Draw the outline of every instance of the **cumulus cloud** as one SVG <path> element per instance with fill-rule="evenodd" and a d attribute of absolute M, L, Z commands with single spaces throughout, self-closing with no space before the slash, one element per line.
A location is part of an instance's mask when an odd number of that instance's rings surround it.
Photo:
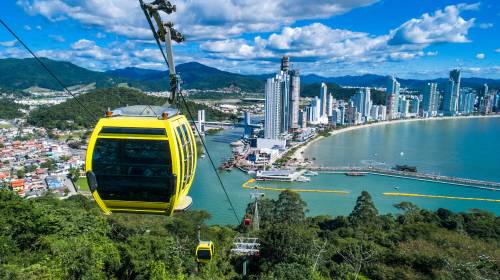
<path fill-rule="evenodd" d="M 419 18 L 409 20 L 396 29 L 392 31 L 392 39 L 388 42 L 393 45 L 410 44 L 425 44 L 449 42 L 460 43 L 469 42 L 467 35 L 469 30 L 473 26 L 475 19 L 464 20 L 460 15 L 460 11 L 477 9 L 480 5 L 476 4 L 469 5 L 463 4 L 458 5 L 451 5 L 444 8 L 444 10 L 438 10 L 431 14 L 425 13 Z"/>
<path fill-rule="evenodd" d="M 319 19 L 345 13 L 353 9 L 373 4 L 380 0 L 339 0 L 335 1 L 327 0 L 276 0 L 272 1 L 250 0 L 241 1 L 233 0 L 192 0 L 188 1 L 174 1 L 177 6 L 178 13 L 173 14 L 173 21 L 178 25 L 179 29 L 191 39 L 235 37 L 247 32 L 273 32 L 300 19 Z M 142 12 L 138 6 L 138 2 L 134 0 L 94 0 L 90 1 L 80 0 L 17 0 L 17 4 L 31 15 L 41 15 L 52 21 L 61 21 L 70 18 L 85 24 L 99 26 L 106 31 L 133 38 L 146 38 L 151 36 Z"/>
<path fill-rule="evenodd" d="M 500 53 L 500 48 L 497 48 L 495 51 L 495 52 Z"/>
<path fill-rule="evenodd" d="M 17 40 L 12 40 L 10 41 L 4 41 L 0 42 L 0 46 L 5 47 L 12 47 L 16 45 L 17 44 Z"/>
<path fill-rule="evenodd" d="M 483 53 L 477 53 L 476 55 L 476 59 L 477 59 L 481 60 L 485 58 L 485 54 Z"/>

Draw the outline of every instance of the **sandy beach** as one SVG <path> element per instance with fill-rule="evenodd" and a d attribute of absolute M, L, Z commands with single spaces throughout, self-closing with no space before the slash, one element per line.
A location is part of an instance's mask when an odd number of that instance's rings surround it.
<path fill-rule="evenodd" d="M 354 130 L 383 125 L 390 125 L 400 123 L 423 121 L 451 120 L 469 119 L 478 118 L 485 118 L 500 117 L 500 113 L 495 115 L 466 116 L 446 117 L 420 118 L 408 119 L 402 119 L 387 121 L 383 121 L 357 125 L 335 130 L 330 132 L 330 136 Z M 312 144 L 323 138 L 323 136 L 320 136 L 308 142 L 304 145 L 297 149 L 295 153 L 293 154 L 292 158 L 296 158 L 299 161 L 303 161 L 304 159 L 302 152 L 303 152 Z"/>

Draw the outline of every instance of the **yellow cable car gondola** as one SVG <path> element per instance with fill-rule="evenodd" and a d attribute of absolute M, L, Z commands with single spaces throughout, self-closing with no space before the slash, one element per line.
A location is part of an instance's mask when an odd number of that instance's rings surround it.
<path fill-rule="evenodd" d="M 176 109 L 154 106 L 129 106 L 107 113 L 107 117 L 100 119 L 91 136 L 88 146 L 86 157 L 86 170 L 89 186 L 95 200 L 104 213 L 119 212 L 160 214 L 172 215 L 174 211 L 181 211 L 190 207 L 192 200 L 188 195 L 189 190 L 193 182 L 196 166 L 196 141 L 191 128 L 185 116 L 179 114 Z"/>
<path fill-rule="evenodd" d="M 198 263 L 208 263 L 212 259 L 214 252 L 214 245 L 212 241 L 199 241 L 199 243 L 196 249 L 196 259 Z"/>

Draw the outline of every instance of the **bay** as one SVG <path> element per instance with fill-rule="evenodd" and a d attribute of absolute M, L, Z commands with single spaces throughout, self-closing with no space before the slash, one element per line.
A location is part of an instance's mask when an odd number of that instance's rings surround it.
<path fill-rule="evenodd" d="M 500 118 L 477 118 L 473 119 L 439 120 L 391 124 L 358 129 L 327 137 L 310 145 L 303 155 L 309 158 L 315 158 L 315 165 L 335 166 L 358 165 L 377 162 L 388 167 L 397 164 L 415 165 L 422 172 L 500 182 L 500 165 L 498 161 L 500 153 Z M 384 196 L 382 192 L 399 192 L 404 193 L 500 199 L 500 192 L 477 189 L 454 185 L 372 175 L 357 177 L 351 177 L 340 174 L 322 174 L 310 178 L 311 182 L 303 183 L 259 182 L 259 186 L 284 188 L 342 190 L 349 194 L 319 193 L 301 193 L 302 198 L 308 203 L 309 215 L 348 215 L 353 209 L 357 197 L 364 189 L 370 193 L 380 213 L 398 213 L 393 205 L 403 201 L 409 201 L 423 208 L 434 210 L 441 207 L 458 212 L 477 208 L 493 212 L 500 216 L 500 204 L 493 202 L 405 197 Z M 206 210 L 211 214 L 210 224 L 235 224 L 237 221 L 233 212 L 207 157 L 199 160 L 195 181 L 189 195 L 193 197 L 193 209 Z M 242 184 L 252 177 L 238 170 L 228 172 L 224 171 L 219 173 L 240 220 L 244 213 L 246 206 L 250 201 L 250 190 L 242 188 Z M 207 145 L 216 165 L 231 155 L 229 143 L 240 138 L 242 131 L 237 128 L 206 137 Z M 280 193 L 275 191 L 264 191 L 267 198 L 276 198 Z"/>

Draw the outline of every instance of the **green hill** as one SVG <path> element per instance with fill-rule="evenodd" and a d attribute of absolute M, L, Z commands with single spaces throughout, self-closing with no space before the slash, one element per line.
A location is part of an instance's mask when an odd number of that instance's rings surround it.
<path fill-rule="evenodd" d="M 120 87 L 99 89 L 78 96 L 78 100 L 88 108 L 96 118 L 103 117 L 108 108 L 112 109 L 129 105 L 163 105 L 167 99 L 146 95 L 138 90 Z M 28 123 L 32 125 L 48 128 L 71 129 L 84 127 L 91 128 L 95 123 L 94 119 L 73 99 L 70 99 L 65 102 L 60 104 L 48 107 L 42 107 L 31 112 L 28 118 Z M 235 116 L 223 113 L 203 105 L 188 102 L 192 113 L 196 114 L 197 110 L 206 109 L 207 118 L 212 120 L 229 119 Z M 184 113 L 184 107 L 180 110 Z"/>
<path fill-rule="evenodd" d="M 0 59 L 0 86 L 12 89 L 25 89 L 31 87 L 39 87 L 56 90 L 61 90 L 60 86 L 45 70 L 35 59 L 30 58 L 20 59 L 9 58 L 5 59 Z M 97 87 L 107 87 L 117 85 L 122 82 L 122 79 L 113 77 L 101 72 L 92 71 L 75 65 L 69 62 L 57 61 L 45 58 L 41 58 L 45 65 L 67 86 L 90 84 L 95 82 Z"/>

